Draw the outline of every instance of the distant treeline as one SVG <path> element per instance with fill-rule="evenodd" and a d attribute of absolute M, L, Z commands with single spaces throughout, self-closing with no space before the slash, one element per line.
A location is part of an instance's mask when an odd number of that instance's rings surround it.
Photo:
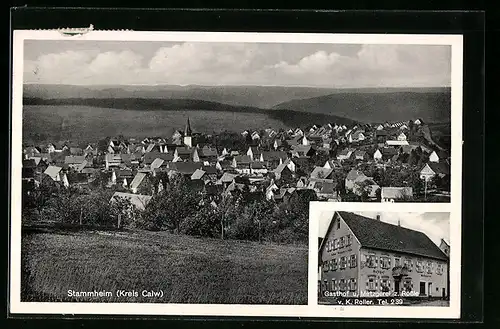
<path fill-rule="evenodd" d="M 201 100 L 183 99 L 123 98 L 79 98 L 49 99 L 29 97 L 25 97 L 23 101 L 23 105 L 40 105 L 63 106 L 88 106 L 93 107 L 143 111 L 184 111 L 191 110 L 245 113 L 256 113 L 268 115 L 272 119 L 280 120 L 285 124 L 293 127 L 325 123 L 327 122 L 340 124 L 351 125 L 357 123 L 357 121 L 346 118 L 333 115 L 290 110 L 285 109 L 275 110 L 262 109 L 257 107 L 231 105 L 215 102 Z"/>

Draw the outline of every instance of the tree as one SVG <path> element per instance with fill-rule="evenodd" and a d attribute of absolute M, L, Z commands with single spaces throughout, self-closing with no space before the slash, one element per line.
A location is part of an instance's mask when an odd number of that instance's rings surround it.
<path fill-rule="evenodd" d="M 177 176 L 169 181 L 165 189 L 153 197 L 146 207 L 143 216 L 143 225 L 154 230 L 167 229 L 173 232 L 179 232 L 183 220 L 190 216 L 194 215 L 198 210 L 201 199 L 199 193 L 193 193 L 193 191 L 187 184 L 186 178 L 182 176 Z"/>

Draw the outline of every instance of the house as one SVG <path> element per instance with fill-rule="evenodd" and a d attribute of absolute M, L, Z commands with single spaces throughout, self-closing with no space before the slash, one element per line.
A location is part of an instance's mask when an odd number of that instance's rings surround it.
<path fill-rule="evenodd" d="M 273 170 L 274 175 L 277 180 L 284 179 L 290 179 L 293 177 L 293 173 L 292 172 L 287 165 L 288 164 L 283 163 Z"/>
<path fill-rule="evenodd" d="M 448 159 L 449 158 L 447 154 L 445 152 L 439 151 L 432 151 L 432 152 L 429 157 L 429 161 L 432 162 L 442 162 Z"/>
<path fill-rule="evenodd" d="M 71 186 L 83 186 L 89 183 L 89 177 L 87 174 L 83 173 L 79 173 L 73 172 L 75 173 L 69 173 L 67 174 L 68 184 Z"/>
<path fill-rule="evenodd" d="M 119 167 L 122 163 L 122 155 L 120 154 L 109 154 L 109 153 L 105 155 L 105 168 L 108 169 L 112 167 Z"/>
<path fill-rule="evenodd" d="M 197 169 L 202 169 L 203 165 L 201 163 L 189 162 L 170 162 L 172 163 L 168 163 L 167 168 L 171 171 L 175 172 L 175 173 L 190 177 Z"/>
<path fill-rule="evenodd" d="M 386 130 L 377 130 L 375 133 L 375 137 L 377 142 L 384 143 L 385 143 L 388 138 L 388 134 Z"/>
<path fill-rule="evenodd" d="M 422 119 L 421 118 L 417 118 L 414 122 L 415 125 L 423 125 L 424 123 Z"/>
<path fill-rule="evenodd" d="M 264 175 L 268 173 L 268 170 L 265 163 L 263 162 L 254 162 L 250 163 L 250 169 L 249 174 L 262 175 Z"/>
<path fill-rule="evenodd" d="M 54 182 L 58 182 L 62 184 L 64 187 L 68 187 L 69 183 L 66 174 L 63 172 L 61 167 L 55 166 L 48 166 L 46 170 L 44 172 L 44 176 L 42 177 L 46 177 L 50 178 L 50 181 Z"/>
<path fill-rule="evenodd" d="M 335 182 L 324 180 L 318 180 L 316 181 L 310 181 L 307 187 L 309 189 L 315 190 L 317 197 L 321 200 L 337 199 L 338 195 L 336 189 L 337 185 Z"/>
<path fill-rule="evenodd" d="M 384 126 L 382 124 L 378 124 L 375 128 L 376 128 L 376 130 L 380 131 L 384 129 Z"/>
<path fill-rule="evenodd" d="M 187 147 L 177 147 L 174 152 L 174 157 L 173 161 L 175 162 L 184 161 L 194 161 L 193 158 L 193 154 L 196 150 L 195 148 Z"/>
<path fill-rule="evenodd" d="M 248 155 L 243 155 L 239 156 L 234 156 L 233 158 L 232 165 L 234 168 L 238 168 L 245 167 L 249 168 L 249 166 L 252 161 L 251 157 Z"/>
<path fill-rule="evenodd" d="M 266 188 L 265 195 L 267 200 L 271 200 L 274 199 L 275 193 L 277 191 L 279 191 L 279 187 L 274 183 L 274 179 L 273 181 L 272 179 L 270 185 Z"/>
<path fill-rule="evenodd" d="M 373 157 L 373 158 L 376 162 L 377 161 L 381 160 L 383 156 L 381 151 L 378 149 L 374 152 Z"/>
<path fill-rule="evenodd" d="M 394 202 L 400 200 L 408 200 L 408 198 L 412 199 L 413 195 L 413 191 L 411 187 L 382 187 L 381 190 L 381 202 Z"/>
<path fill-rule="evenodd" d="M 434 176 L 438 175 L 439 177 L 443 177 L 450 174 L 450 169 L 448 164 L 444 163 L 428 162 L 430 163 L 425 164 L 423 168 L 420 171 L 420 178 L 426 181 L 431 180 Z"/>
<path fill-rule="evenodd" d="M 350 159 L 354 151 L 353 149 L 347 148 L 345 149 L 344 149 L 337 154 L 337 160 L 341 160 L 339 161 Z"/>
<path fill-rule="evenodd" d="M 153 162 L 157 159 L 160 159 L 165 161 L 166 162 L 170 162 L 174 160 L 174 155 L 170 153 L 150 152 L 144 154 L 143 159 L 143 164 L 151 166 Z"/>
<path fill-rule="evenodd" d="M 275 168 L 276 167 L 280 164 L 284 162 L 288 157 L 286 152 L 280 151 L 265 151 L 260 154 L 260 158 L 259 161 L 264 163 L 269 167 Z"/>
<path fill-rule="evenodd" d="M 424 233 L 384 222 L 377 215 L 377 219 L 365 217 L 351 212 L 337 211 L 333 215 L 319 248 L 319 262 L 321 269 L 321 281 L 320 286 L 322 296 L 326 290 L 332 293 L 342 292 L 344 296 L 369 297 L 375 294 L 385 293 L 400 296 L 406 294 L 417 297 L 446 297 L 448 292 L 447 275 L 449 270 L 446 256 L 430 238 Z"/>
<path fill-rule="evenodd" d="M 334 161 L 336 160 L 327 160 L 324 165 L 323 168 L 330 169 L 337 169 L 341 167 L 337 162 Z"/>
<path fill-rule="evenodd" d="M 310 142 L 305 135 L 304 135 L 301 140 L 301 144 L 305 146 L 310 145 Z"/>
<path fill-rule="evenodd" d="M 261 137 L 260 136 L 258 132 L 256 131 L 254 131 L 251 135 L 252 140 L 260 140 Z"/>
<path fill-rule="evenodd" d="M 356 160 L 364 160 L 368 158 L 367 152 L 363 150 L 356 150 L 354 154 Z"/>
<path fill-rule="evenodd" d="M 402 131 L 397 137 L 397 140 L 400 141 L 406 141 L 407 139 L 406 133 L 405 135 Z"/>
<path fill-rule="evenodd" d="M 200 161 L 204 162 L 215 163 L 217 160 L 218 156 L 217 149 L 212 147 L 204 146 L 202 149 L 198 150 L 198 156 Z"/>
<path fill-rule="evenodd" d="M 295 145 L 297 146 L 293 146 L 291 151 L 292 157 L 310 157 L 316 153 L 316 149 L 310 145 Z"/>
<path fill-rule="evenodd" d="M 75 169 L 81 166 L 82 164 L 82 163 L 86 162 L 86 157 L 82 155 L 83 156 L 67 155 L 69 156 L 65 156 L 64 164 L 65 163 L 70 168 Z"/>
<path fill-rule="evenodd" d="M 439 247 L 448 258 L 450 257 L 450 245 L 445 239 L 441 239 Z"/>
<path fill-rule="evenodd" d="M 369 197 L 376 197 L 375 192 L 378 187 L 371 177 L 367 176 L 362 172 L 353 168 L 346 177 L 345 182 L 345 187 L 346 191 L 351 191 L 356 194 L 360 195 L 363 192 L 359 189 L 361 185 L 366 185 L 369 190 Z"/>
<path fill-rule="evenodd" d="M 365 136 L 363 132 L 363 131 L 358 130 L 348 135 L 348 141 L 351 143 L 355 142 L 359 142 L 365 140 Z"/>
<path fill-rule="evenodd" d="M 191 180 L 203 180 L 204 182 L 209 180 L 207 175 L 206 177 L 205 175 L 205 171 L 201 169 L 196 169 L 194 173 L 191 176 Z"/>
<path fill-rule="evenodd" d="M 393 148 L 383 148 L 382 151 L 382 159 L 388 161 L 393 160 L 394 156 L 397 156 L 398 154 L 398 150 Z"/>
<path fill-rule="evenodd" d="M 280 149 L 282 146 L 282 141 L 279 139 L 275 139 L 273 143 L 273 148 L 276 150 Z"/>
<path fill-rule="evenodd" d="M 260 152 L 255 146 L 251 146 L 247 151 L 246 155 L 249 156 L 251 161 L 256 161 L 258 160 L 260 156 Z"/>
<path fill-rule="evenodd" d="M 119 192 L 115 192 L 112 197 L 110 201 L 110 203 L 117 202 L 120 198 L 127 200 L 135 207 L 139 210 L 144 210 L 147 205 L 150 201 L 152 197 L 147 195 L 134 194 L 128 193 Z"/>
<path fill-rule="evenodd" d="M 225 186 L 226 186 L 233 182 L 236 176 L 237 176 L 236 174 L 232 174 L 227 172 L 226 171 L 218 181 L 217 184 L 219 184 Z"/>

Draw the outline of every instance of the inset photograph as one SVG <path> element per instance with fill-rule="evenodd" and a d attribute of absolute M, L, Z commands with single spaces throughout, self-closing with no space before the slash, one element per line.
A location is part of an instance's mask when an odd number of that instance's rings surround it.
<path fill-rule="evenodd" d="M 318 304 L 327 305 L 335 305 L 394 306 L 399 305 L 414 306 L 449 306 L 449 262 L 450 246 L 449 242 L 450 220 L 450 212 L 425 212 L 421 213 L 360 211 L 323 211 L 319 217 L 318 284 Z"/>

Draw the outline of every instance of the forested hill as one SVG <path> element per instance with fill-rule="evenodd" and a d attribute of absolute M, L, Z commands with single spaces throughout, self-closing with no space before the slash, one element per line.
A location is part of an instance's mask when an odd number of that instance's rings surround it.
<path fill-rule="evenodd" d="M 68 106 L 68 111 L 71 111 L 71 106 L 82 106 L 139 111 L 197 111 L 220 112 L 243 113 L 254 113 L 260 115 L 264 115 L 272 119 L 282 121 L 286 126 L 293 127 L 303 127 L 309 125 L 328 122 L 349 125 L 357 122 L 351 119 L 337 116 L 325 113 L 310 113 L 301 111 L 285 110 L 278 111 L 248 106 L 237 106 L 208 101 L 187 99 L 164 99 L 142 98 L 77 98 L 55 99 L 48 99 L 25 97 L 23 103 L 25 105 L 35 105 Z"/>
<path fill-rule="evenodd" d="M 451 121 L 451 90 L 447 88 L 433 90 L 419 91 L 358 92 L 339 92 L 328 95 L 298 100 L 293 100 L 281 103 L 272 108 L 276 110 L 288 110 L 305 112 L 329 114 L 348 118 L 362 122 L 378 123 L 388 121 L 390 122 L 412 120 L 420 117 L 425 122 L 442 123 Z"/>

